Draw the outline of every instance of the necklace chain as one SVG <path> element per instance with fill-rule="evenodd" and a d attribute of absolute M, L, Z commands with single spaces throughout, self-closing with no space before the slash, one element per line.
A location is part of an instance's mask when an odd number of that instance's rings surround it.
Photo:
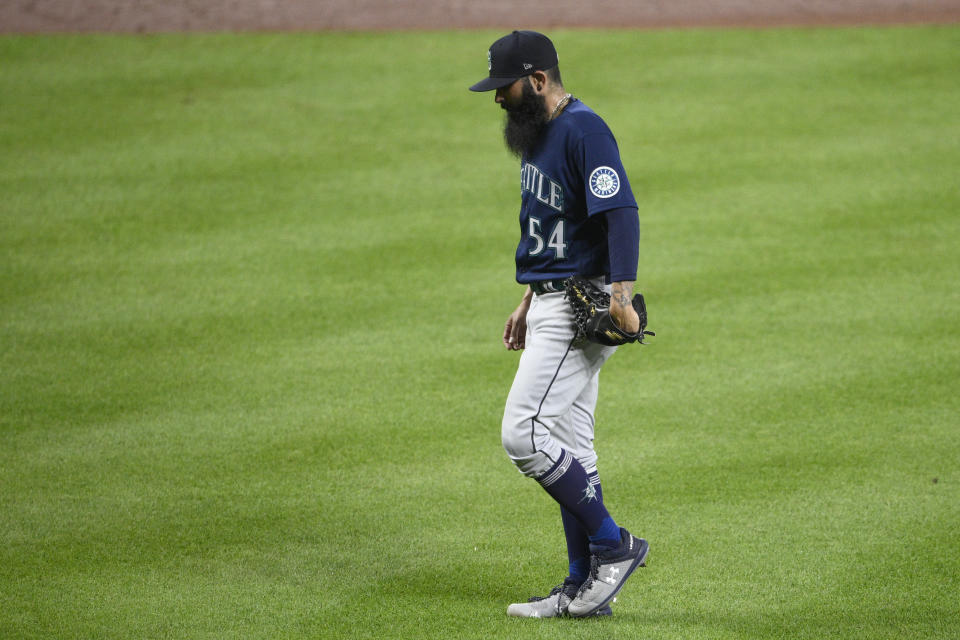
<path fill-rule="evenodd" d="M 552 120 L 557 114 L 560 110 L 572 97 L 572 93 L 567 93 L 564 97 L 560 99 L 551 114 L 549 119 Z"/>

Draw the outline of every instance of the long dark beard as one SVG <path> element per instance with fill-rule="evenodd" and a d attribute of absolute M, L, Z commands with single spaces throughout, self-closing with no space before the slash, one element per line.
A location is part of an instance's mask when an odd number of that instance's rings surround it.
<path fill-rule="evenodd" d="M 522 157 L 530 152 L 539 140 L 542 132 L 548 121 L 545 105 L 545 98 L 535 92 L 529 83 L 523 83 L 521 100 L 517 105 L 509 108 L 502 104 L 507 111 L 504 127 L 504 138 L 507 148 L 518 157 Z"/>

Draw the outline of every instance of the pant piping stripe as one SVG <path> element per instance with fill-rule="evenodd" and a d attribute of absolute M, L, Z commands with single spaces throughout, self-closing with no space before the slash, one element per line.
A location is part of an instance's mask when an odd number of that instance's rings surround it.
<path fill-rule="evenodd" d="M 570 342 L 556 369 L 554 374 L 542 397 L 536 414 L 531 419 L 531 448 L 536 452 L 542 453 L 555 464 L 556 462 L 546 453 L 536 448 L 534 436 L 535 436 L 535 428 L 543 405 L 559 373 L 566 358 L 576 339 L 575 336 Z"/>

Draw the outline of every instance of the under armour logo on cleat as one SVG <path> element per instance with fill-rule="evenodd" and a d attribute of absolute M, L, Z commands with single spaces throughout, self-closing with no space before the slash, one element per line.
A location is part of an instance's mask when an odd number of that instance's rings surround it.
<path fill-rule="evenodd" d="M 617 567 L 611 567 L 609 573 L 603 580 L 607 583 L 612 585 L 616 584 L 616 579 L 620 572 L 620 569 Z"/>

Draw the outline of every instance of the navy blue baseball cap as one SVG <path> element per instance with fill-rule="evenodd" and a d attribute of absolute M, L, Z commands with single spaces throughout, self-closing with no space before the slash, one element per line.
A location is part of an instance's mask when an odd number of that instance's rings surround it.
<path fill-rule="evenodd" d="M 522 77 L 530 75 L 535 71 L 550 69 L 558 65 L 558 55 L 552 42 L 543 34 L 533 31 L 513 31 L 512 33 L 499 39 L 492 44 L 488 52 L 488 64 L 489 76 L 470 87 L 471 91 L 481 92 L 498 89 L 509 85 Z"/>

